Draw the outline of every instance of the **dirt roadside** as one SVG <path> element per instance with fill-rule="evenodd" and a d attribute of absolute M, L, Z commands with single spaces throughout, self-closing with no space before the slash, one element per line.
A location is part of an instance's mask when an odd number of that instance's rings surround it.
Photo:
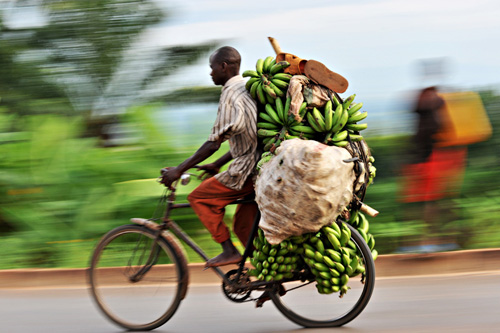
<path fill-rule="evenodd" d="M 376 261 L 376 277 L 384 277 L 428 275 L 481 272 L 486 271 L 500 271 L 500 248 L 493 249 L 470 250 L 424 254 L 402 254 L 380 255 Z M 13 270 L 0 270 L 0 289 L 48 288 L 83 288 L 87 286 L 87 280 L 86 269 L 13 269 Z M 220 283 L 218 276 L 211 270 L 203 270 L 203 264 L 190 264 L 189 269 L 190 284 L 205 284 Z M 226 270 L 234 269 L 234 266 L 228 266 Z"/>

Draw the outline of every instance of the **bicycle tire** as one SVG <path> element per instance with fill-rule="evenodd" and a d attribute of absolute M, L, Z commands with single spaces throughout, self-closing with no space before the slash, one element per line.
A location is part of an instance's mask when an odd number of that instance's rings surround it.
<path fill-rule="evenodd" d="M 339 327 L 344 325 L 356 318 L 364 309 L 368 303 L 374 290 L 375 282 L 375 267 L 371 252 L 368 246 L 360 234 L 351 226 L 347 224 L 351 231 L 351 240 L 355 243 L 362 255 L 365 267 L 365 280 L 364 284 L 360 283 L 350 290 L 340 299 L 337 293 L 326 295 L 321 295 L 317 291 L 314 283 L 307 284 L 307 281 L 303 283 L 303 287 L 291 291 L 291 288 L 299 286 L 297 282 L 283 283 L 283 286 L 290 291 L 281 296 L 278 287 L 270 293 L 271 299 L 279 311 L 287 318 L 298 325 L 309 328 Z M 332 307 L 329 307 L 328 302 L 333 302 Z M 356 285 L 359 282 L 353 281 Z M 349 283 L 351 286 L 352 278 Z"/>
<path fill-rule="evenodd" d="M 187 262 L 179 245 L 172 236 L 167 233 L 155 243 L 155 232 L 143 226 L 133 225 L 125 225 L 115 228 L 104 235 L 97 245 L 92 255 L 88 275 L 92 297 L 104 315 L 117 325 L 132 331 L 144 331 L 154 329 L 164 324 L 174 315 L 186 293 L 188 282 Z M 129 279 L 142 267 L 148 267 L 140 280 L 134 282 Z M 151 253 L 157 254 L 157 259 L 151 267 L 144 264 Z"/>

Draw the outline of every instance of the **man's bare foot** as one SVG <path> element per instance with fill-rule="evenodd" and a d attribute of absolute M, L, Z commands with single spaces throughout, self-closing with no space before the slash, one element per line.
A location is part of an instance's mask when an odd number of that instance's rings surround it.
<path fill-rule="evenodd" d="M 223 252 L 217 256 L 208 260 L 205 266 L 207 267 L 211 267 L 222 266 L 226 265 L 239 263 L 241 261 L 242 257 L 239 253 L 227 253 Z"/>
<path fill-rule="evenodd" d="M 242 257 L 231 241 L 230 239 L 229 239 L 221 243 L 222 248 L 224 252 L 217 256 L 208 260 L 205 267 L 212 267 L 221 266 L 238 263 L 242 258 Z"/>

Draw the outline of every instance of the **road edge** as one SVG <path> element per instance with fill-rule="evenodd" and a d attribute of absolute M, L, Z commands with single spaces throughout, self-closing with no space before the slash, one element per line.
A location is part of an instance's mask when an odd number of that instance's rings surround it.
<path fill-rule="evenodd" d="M 398 254 L 380 255 L 375 262 L 376 266 L 376 277 L 383 277 L 432 275 L 475 272 L 498 271 L 500 267 L 500 248 L 492 249 L 466 250 L 447 252 L 420 254 Z M 22 269 L 0 270 L 0 289 L 50 288 L 81 288 L 87 286 L 87 268 L 78 268 L 76 269 Z M 191 284 L 207 284 L 220 283 L 219 277 L 211 270 L 203 270 L 204 263 L 189 264 L 189 276 Z M 232 266 L 227 266 L 226 271 L 235 268 Z"/>

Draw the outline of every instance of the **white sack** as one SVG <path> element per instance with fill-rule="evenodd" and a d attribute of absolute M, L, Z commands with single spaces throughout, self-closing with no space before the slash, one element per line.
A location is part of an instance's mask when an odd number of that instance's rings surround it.
<path fill-rule="evenodd" d="M 284 141 L 277 150 L 276 155 L 269 162 L 264 164 L 256 181 L 256 200 L 261 211 L 260 227 L 271 244 L 277 244 L 290 236 L 303 234 L 309 232 L 315 232 L 325 225 L 331 224 L 334 220 L 352 200 L 355 175 L 353 168 L 354 163 L 342 161 L 352 157 L 346 149 L 333 146 L 328 146 L 313 140 L 305 140 L 295 139 Z"/>

